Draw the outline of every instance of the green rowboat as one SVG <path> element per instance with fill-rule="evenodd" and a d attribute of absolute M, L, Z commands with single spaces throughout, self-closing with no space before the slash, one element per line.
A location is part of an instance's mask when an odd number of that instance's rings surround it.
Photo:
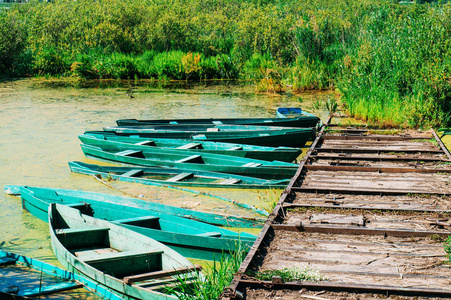
<path fill-rule="evenodd" d="M 98 299 L 120 300 L 123 299 L 97 283 L 97 282 L 36 259 L 0 250 L 0 299 L 10 299 L 14 300 L 25 299 Z"/>
<path fill-rule="evenodd" d="M 148 211 L 138 207 L 128 206 L 128 201 L 124 197 L 121 204 L 108 201 L 108 195 L 104 195 L 105 201 L 100 201 L 89 197 L 90 193 L 86 193 L 82 191 L 71 191 L 21 186 L 20 191 L 23 208 L 43 221 L 47 221 L 48 217 L 47 213 L 50 203 L 57 203 L 65 205 L 78 205 L 78 209 L 83 213 L 121 225 L 167 245 L 184 256 L 198 259 L 217 260 L 221 258 L 222 252 L 226 255 L 233 253 L 240 244 L 243 251 L 249 249 L 255 241 L 255 236 L 244 232 L 240 234 L 233 231 L 197 221 L 153 211 Z"/>
<path fill-rule="evenodd" d="M 108 146 L 99 147 L 81 144 L 82 151 L 87 156 L 121 163 L 144 166 L 155 166 L 214 172 L 218 172 L 236 174 L 244 176 L 271 179 L 289 179 L 294 175 L 298 167 L 297 164 L 276 161 L 272 162 L 215 154 L 208 154 L 188 153 L 184 151 L 160 148 L 151 148 L 144 150 L 131 150 L 126 147 L 118 149 L 117 147 L 112 148 Z"/>
<path fill-rule="evenodd" d="M 96 132 L 86 132 L 85 134 L 79 135 L 79 139 L 85 144 L 96 146 L 101 146 L 108 142 L 113 143 L 120 143 L 133 145 L 133 149 L 145 149 L 149 147 L 155 147 L 175 149 L 190 151 L 195 151 L 201 153 L 207 153 L 228 155 L 256 159 L 271 161 L 275 160 L 287 162 L 292 162 L 297 159 L 302 152 L 302 149 L 289 147 L 269 147 L 253 145 L 225 143 L 208 141 L 158 138 L 146 138 L 127 136 L 120 136 L 111 132 L 101 131 Z"/>
<path fill-rule="evenodd" d="M 225 118 L 195 119 L 170 119 L 148 120 L 125 119 L 117 120 L 116 122 L 119 127 L 149 125 L 179 124 L 212 124 L 217 125 L 221 124 L 236 125 L 249 125 L 268 126 L 291 127 L 315 127 L 319 121 L 318 117 L 308 114 L 303 115 L 302 112 L 294 118 L 287 119 L 271 118 Z"/>
<path fill-rule="evenodd" d="M 72 172 L 89 175 L 100 176 L 105 179 L 110 179 L 151 185 L 184 186 L 190 186 L 216 188 L 265 189 L 272 188 L 281 189 L 285 189 L 291 179 L 279 180 L 269 180 L 263 179 L 224 173 L 189 170 L 170 168 L 152 167 L 124 167 L 102 166 L 77 162 L 69 162 L 69 166 Z"/>
<path fill-rule="evenodd" d="M 91 279 L 125 297 L 133 299 L 177 299 L 176 297 L 163 293 L 166 287 L 178 284 L 178 279 L 190 281 L 203 274 L 194 272 L 200 269 L 174 250 L 150 238 L 119 225 L 83 214 L 77 209 L 51 202 L 48 212 L 48 218 L 52 247 L 55 254 L 62 265 L 70 271 L 84 276 Z"/>
<path fill-rule="evenodd" d="M 139 199 L 89 192 L 83 191 L 83 197 L 97 201 L 106 202 L 123 205 L 125 202 L 128 207 L 137 207 L 147 211 L 154 211 L 198 221 L 214 225 L 231 227 L 252 228 L 261 228 L 266 220 L 262 219 L 237 217 L 225 215 L 209 213 L 187 209 L 177 207 L 154 202 L 147 201 Z M 66 197 L 80 197 L 80 191 L 64 189 L 51 189 L 59 195 L 63 195 Z M 11 185 L 7 185 L 3 188 L 5 193 L 11 195 L 20 195 L 21 186 Z M 36 193 L 38 189 L 43 191 L 43 193 L 47 193 L 48 189 L 35 187 L 32 192 Z"/>
<path fill-rule="evenodd" d="M 105 127 L 104 131 L 112 132 L 122 136 L 135 136 L 149 138 L 186 139 L 202 140 L 223 142 L 264 146 L 277 147 L 281 146 L 298 148 L 303 147 L 308 140 L 313 140 L 316 132 L 315 128 L 300 128 L 282 127 L 260 126 L 219 125 L 210 126 L 198 125 L 163 125 L 159 126 L 137 127 Z"/>

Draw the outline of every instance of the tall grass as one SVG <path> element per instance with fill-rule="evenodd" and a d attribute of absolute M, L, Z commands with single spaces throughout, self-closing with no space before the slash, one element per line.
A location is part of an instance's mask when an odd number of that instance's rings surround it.
<path fill-rule="evenodd" d="M 178 280 L 179 284 L 175 288 L 170 288 L 167 292 L 176 296 L 180 299 L 190 299 L 205 300 L 218 299 L 223 290 L 230 284 L 235 274 L 238 270 L 245 256 L 246 252 L 241 247 L 239 243 L 237 246 L 237 250 L 229 255 L 221 255 L 218 261 L 215 260 L 212 265 L 204 269 L 202 276 L 198 271 L 196 274 L 192 274 L 194 279 L 190 280 L 186 280 L 187 276 L 179 276 Z"/>

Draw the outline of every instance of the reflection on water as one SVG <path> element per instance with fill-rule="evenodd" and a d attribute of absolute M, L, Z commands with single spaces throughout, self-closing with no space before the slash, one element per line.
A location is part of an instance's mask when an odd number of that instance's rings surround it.
<path fill-rule="evenodd" d="M 222 84 L 201 84 L 188 86 L 184 83 L 167 83 L 124 81 L 98 81 L 82 82 L 75 84 L 30 79 L 0 83 L 0 187 L 10 184 L 77 189 L 123 195 L 145 195 L 153 200 L 197 209 L 255 216 L 224 201 L 216 199 L 173 190 L 127 183 L 112 183 L 112 188 L 104 185 L 88 176 L 70 173 L 67 162 L 73 160 L 91 163 L 98 163 L 83 156 L 77 136 L 87 130 L 100 130 L 106 126 L 115 126 L 115 119 L 126 118 L 148 119 L 169 118 L 246 117 L 274 117 L 276 108 L 283 106 L 301 106 L 307 109 L 314 100 L 323 100 L 330 94 L 326 93 L 308 93 L 300 95 L 255 95 L 253 86 L 236 86 L 232 83 Z M 4 195 L 2 191 L 0 195 L 0 216 L 2 233 L 0 243 L 5 250 L 56 263 L 51 249 L 47 224 L 22 211 L 20 198 Z M 207 192 L 258 206 L 265 192 L 258 190 L 204 190 Z"/>

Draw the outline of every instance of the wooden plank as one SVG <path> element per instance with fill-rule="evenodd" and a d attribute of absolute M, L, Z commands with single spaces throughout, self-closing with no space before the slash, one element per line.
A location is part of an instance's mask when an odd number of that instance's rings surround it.
<path fill-rule="evenodd" d="M 200 143 L 190 143 L 177 147 L 175 148 L 177 149 L 199 149 L 197 148 L 203 144 Z"/>
<path fill-rule="evenodd" d="M 400 237 L 429 237 L 435 235 L 443 237 L 448 237 L 450 232 L 434 231 L 422 231 L 402 230 L 382 228 L 374 228 L 352 227 L 331 226 L 311 225 L 305 225 L 301 224 L 297 225 L 272 224 L 271 227 L 275 230 L 297 231 L 302 232 L 310 232 L 319 233 L 336 234 L 359 235 L 376 235 Z"/>
<path fill-rule="evenodd" d="M 81 248 L 96 245 L 104 241 L 106 235 L 108 234 L 109 228 L 84 228 L 82 229 L 78 228 L 72 229 L 57 229 L 55 233 L 57 237 L 64 246 L 69 249 L 72 248 Z"/>
<path fill-rule="evenodd" d="M 174 162 L 178 163 L 192 163 L 194 162 L 203 163 L 201 155 L 191 155 L 191 156 L 183 158 Z"/>
<path fill-rule="evenodd" d="M 142 217 L 139 217 L 115 220 L 111 222 L 117 224 L 122 224 L 135 225 L 139 224 L 143 222 L 152 221 L 156 221 L 160 219 L 159 217 L 153 216 L 146 216 Z"/>
<path fill-rule="evenodd" d="M 176 182 L 180 181 L 193 177 L 194 174 L 192 173 L 181 173 L 173 177 L 166 180 L 166 182 Z"/>
<path fill-rule="evenodd" d="M 323 136 L 324 140 L 366 140 L 385 141 L 383 140 L 390 141 L 398 141 L 413 140 L 417 140 L 430 139 L 434 137 L 430 136 L 400 136 L 378 135 L 354 135 L 350 136 L 344 135 L 334 135 L 326 134 Z"/>
<path fill-rule="evenodd" d="M 292 191 L 298 192 L 321 193 L 334 193 L 351 194 L 374 195 L 403 195 L 414 194 L 437 195 L 450 196 L 451 194 L 450 192 L 429 191 L 423 190 L 401 189 L 395 189 L 385 188 L 377 189 L 379 188 L 367 189 L 335 187 L 292 187 Z"/>
<path fill-rule="evenodd" d="M 241 179 L 226 179 L 220 182 L 219 183 L 219 184 L 224 185 L 230 185 L 237 184 L 241 182 Z"/>
<path fill-rule="evenodd" d="M 339 171 L 348 171 L 365 172 L 388 173 L 451 173 L 451 169 L 444 169 L 442 168 L 438 169 L 428 168 L 430 169 L 422 168 L 414 168 L 392 167 L 381 167 L 359 166 L 346 166 L 324 165 L 306 165 L 305 168 L 306 170 L 323 171 L 330 171 L 334 172 Z"/>
<path fill-rule="evenodd" d="M 260 163 L 251 162 L 247 163 L 241 166 L 244 167 L 258 167 L 262 165 L 261 163 Z"/>
<path fill-rule="evenodd" d="M 398 155 L 378 155 L 368 156 L 360 155 L 360 156 L 348 154 L 349 153 L 343 154 L 328 154 L 320 153 L 316 155 L 311 155 L 310 158 L 315 159 L 335 159 L 352 160 L 375 161 L 421 161 L 444 162 L 451 162 L 451 160 L 443 158 L 436 157 L 420 156 Z"/>
<path fill-rule="evenodd" d="M 204 233 L 196 234 L 196 236 L 213 237 L 220 237 L 221 235 L 221 233 L 217 232 L 206 232 Z"/>
<path fill-rule="evenodd" d="M 30 297 L 38 296 L 44 294 L 49 294 L 56 293 L 67 290 L 75 289 L 83 287 L 84 286 L 80 283 L 73 281 L 67 281 L 59 283 L 50 285 L 44 285 L 34 289 L 26 289 L 21 292 L 19 292 L 19 295 L 23 296 Z"/>
<path fill-rule="evenodd" d="M 451 210 L 436 209 L 428 208 L 422 208 L 414 207 L 410 208 L 406 207 L 389 207 L 387 202 L 387 206 L 383 206 L 378 204 L 374 204 L 374 206 L 369 206 L 373 203 L 368 203 L 368 205 L 348 205 L 339 201 L 330 200 L 325 202 L 333 203 L 331 204 L 320 204 L 298 203 L 283 203 L 283 207 L 287 209 L 299 207 L 308 208 L 320 208 L 343 209 L 370 210 L 391 211 L 415 212 L 424 213 L 444 213 L 451 214 Z"/>
<path fill-rule="evenodd" d="M 442 150 L 424 149 L 401 149 L 403 148 L 395 149 L 371 148 L 347 148 L 335 147 L 337 148 L 331 147 L 320 147 L 322 148 L 317 148 L 313 151 L 320 153 L 319 152 L 323 153 L 327 152 L 336 153 L 344 152 L 345 153 L 369 153 L 373 154 L 386 153 L 394 153 L 399 152 L 411 154 L 412 153 L 419 153 L 436 154 L 440 154 L 444 152 Z"/>
<path fill-rule="evenodd" d="M 194 265 L 196 266 L 180 268 L 175 268 L 171 270 L 164 270 L 158 271 L 142 274 L 131 276 L 124 277 L 123 280 L 125 284 L 131 284 L 134 282 L 142 281 L 159 278 L 170 276 L 171 276 L 193 272 L 199 271 L 203 268 L 199 265 Z"/>
<path fill-rule="evenodd" d="M 234 147 L 228 148 L 227 151 L 230 151 L 243 150 L 243 147 L 241 146 L 236 146 Z"/>
<path fill-rule="evenodd" d="M 145 146 L 156 146 L 156 143 L 154 141 L 150 140 L 147 140 L 143 141 L 140 142 L 134 144 L 136 145 Z"/>
<path fill-rule="evenodd" d="M 375 285 L 332 282 L 317 282 L 301 281 L 281 283 L 274 283 L 270 281 L 266 281 L 247 279 L 243 279 L 238 276 L 236 276 L 234 280 L 235 290 L 245 287 L 268 289 L 298 289 L 296 290 L 306 289 L 316 291 L 321 291 L 325 290 L 332 291 L 345 291 L 355 293 L 362 293 L 364 292 L 372 294 L 376 293 L 384 295 L 389 295 L 393 294 L 398 295 L 405 295 L 417 297 L 419 296 L 436 297 L 451 297 L 451 290 L 437 289 L 431 288 L 411 287 L 407 288 L 403 286 Z"/>
<path fill-rule="evenodd" d="M 122 156 L 127 156 L 142 157 L 142 151 L 136 150 L 125 150 L 123 151 L 122 151 L 115 153 L 115 155 Z"/>
<path fill-rule="evenodd" d="M 83 261 L 89 264 L 102 262 L 102 263 L 114 261 L 116 263 L 120 260 L 130 260 L 130 263 L 134 258 L 141 257 L 160 255 L 165 252 L 161 250 L 156 251 L 147 252 L 137 251 L 129 251 L 113 252 L 109 252 L 102 254 L 95 254 L 88 256 L 80 257 Z"/>
<path fill-rule="evenodd" d="M 144 174 L 143 170 L 139 169 L 133 169 L 129 171 L 122 174 L 121 175 L 121 176 L 130 177 L 139 177 L 143 175 Z"/>

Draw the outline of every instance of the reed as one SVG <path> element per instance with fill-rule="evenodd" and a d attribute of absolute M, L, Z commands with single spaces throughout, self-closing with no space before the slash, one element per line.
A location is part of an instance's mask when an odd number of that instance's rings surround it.
<path fill-rule="evenodd" d="M 237 250 L 229 255 L 222 255 L 217 261 L 215 260 L 212 264 L 203 269 L 204 278 L 197 272 L 193 274 L 194 280 L 187 280 L 185 276 L 178 276 L 178 285 L 175 287 L 168 288 L 167 292 L 176 296 L 180 299 L 194 299 L 203 300 L 218 299 L 220 295 L 231 282 L 235 274 L 238 270 L 246 254 L 238 242 L 237 246 Z"/>

